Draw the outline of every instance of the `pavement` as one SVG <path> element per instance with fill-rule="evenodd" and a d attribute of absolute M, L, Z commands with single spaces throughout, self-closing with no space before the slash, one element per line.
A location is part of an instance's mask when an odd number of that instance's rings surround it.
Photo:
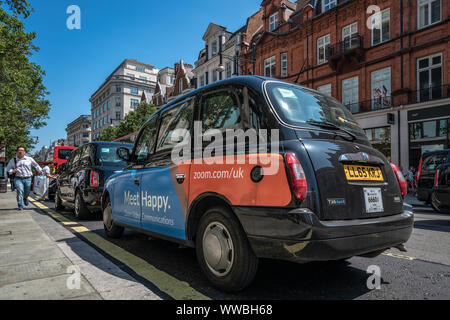
<path fill-rule="evenodd" d="M 99 252 L 68 230 L 63 224 L 59 223 L 47 214 L 38 210 L 31 204 L 22 211 L 18 211 L 14 193 L 9 192 L 0 194 L 0 300 L 122 300 L 126 299 L 137 300 L 161 300 L 158 295 L 125 272 Z"/>

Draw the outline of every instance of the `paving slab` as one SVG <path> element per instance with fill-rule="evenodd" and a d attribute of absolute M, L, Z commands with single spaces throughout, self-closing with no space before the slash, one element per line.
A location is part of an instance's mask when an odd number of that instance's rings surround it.
<path fill-rule="evenodd" d="M 96 292 L 83 276 L 80 280 L 80 289 L 75 289 L 71 290 L 67 288 L 68 274 L 58 276 L 40 279 L 6 285 L 0 288 L 0 300 L 61 300 L 84 296 L 96 293 Z"/>
<path fill-rule="evenodd" d="M 60 259 L 47 260 L 22 264 L 4 266 L 0 266 L 0 285 L 4 286 L 4 285 L 22 282 L 29 280 L 35 280 L 60 275 L 67 274 L 68 267 L 73 264 L 66 258 L 58 258 Z"/>

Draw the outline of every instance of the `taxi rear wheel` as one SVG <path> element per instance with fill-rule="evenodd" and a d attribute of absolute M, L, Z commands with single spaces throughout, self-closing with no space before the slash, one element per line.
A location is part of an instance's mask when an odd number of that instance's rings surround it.
<path fill-rule="evenodd" d="M 124 228 L 116 225 L 114 222 L 112 215 L 112 210 L 110 201 L 109 200 L 103 211 L 103 219 L 104 229 L 107 236 L 111 238 L 116 239 L 120 238 L 123 234 L 124 232 Z"/>
<path fill-rule="evenodd" d="M 197 256 L 201 269 L 212 284 L 219 289 L 226 292 L 237 292 L 242 290 L 252 282 L 255 276 L 258 265 L 258 260 L 251 248 L 245 233 L 240 224 L 230 211 L 223 207 L 216 207 L 208 210 L 203 216 L 199 224 L 196 239 L 196 250 Z"/>
<path fill-rule="evenodd" d="M 62 201 L 59 195 L 59 191 L 57 188 L 55 195 L 55 209 L 58 211 L 64 210 L 66 208 L 62 205 Z"/>
<path fill-rule="evenodd" d="M 76 194 L 74 207 L 75 215 L 76 218 L 82 220 L 86 220 L 86 219 L 90 218 L 90 212 L 87 207 L 80 191 L 77 191 Z"/>

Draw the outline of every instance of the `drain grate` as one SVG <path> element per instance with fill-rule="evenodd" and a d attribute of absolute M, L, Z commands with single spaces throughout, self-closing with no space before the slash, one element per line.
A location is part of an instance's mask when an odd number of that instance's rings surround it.
<path fill-rule="evenodd" d="M 10 231 L 0 231 L 0 236 L 7 236 L 12 235 L 12 232 Z"/>

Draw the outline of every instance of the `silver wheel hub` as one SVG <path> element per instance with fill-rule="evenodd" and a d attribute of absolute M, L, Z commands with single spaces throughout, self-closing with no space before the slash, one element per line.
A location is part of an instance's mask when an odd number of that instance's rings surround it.
<path fill-rule="evenodd" d="M 104 209 L 103 218 L 103 220 L 104 224 L 108 230 L 111 229 L 112 221 L 111 208 L 112 207 L 108 206 Z"/>
<path fill-rule="evenodd" d="M 204 233 L 202 241 L 203 247 L 203 252 L 206 263 L 211 272 L 220 277 L 224 277 L 230 272 L 234 262 L 234 246 L 229 232 L 225 226 L 218 222 L 214 222 L 209 224 Z"/>
<path fill-rule="evenodd" d="M 75 199 L 75 213 L 78 217 L 79 209 L 79 204 L 80 206 L 79 199 L 79 195 L 77 195 Z"/>

